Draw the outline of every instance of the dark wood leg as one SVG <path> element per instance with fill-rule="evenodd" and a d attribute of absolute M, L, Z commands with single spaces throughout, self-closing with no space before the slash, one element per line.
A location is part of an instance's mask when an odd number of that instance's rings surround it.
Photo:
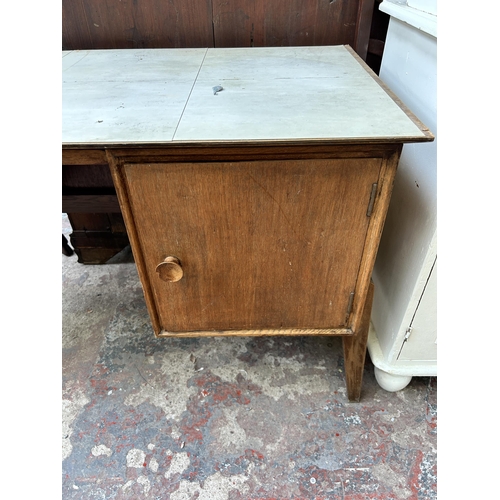
<path fill-rule="evenodd" d="M 343 338 L 344 359 L 347 393 L 349 401 L 359 401 L 361 393 L 362 381 L 366 354 L 367 344 L 374 290 L 374 285 L 371 281 L 368 291 L 362 317 L 360 327 L 356 333 L 352 336 Z"/>
<path fill-rule="evenodd" d="M 78 259 L 78 263 L 85 264 L 104 264 L 128 246 L 129 242 L 121 213 L 76 213 L 66 212 L 72 228 L 70 242 Z"/>

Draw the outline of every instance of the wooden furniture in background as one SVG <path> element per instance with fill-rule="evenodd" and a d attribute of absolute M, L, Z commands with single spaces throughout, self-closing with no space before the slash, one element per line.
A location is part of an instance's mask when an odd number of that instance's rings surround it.
<path fill-rule="evenodd" d="M 432 141 L 433 135 L 407 110 L 400 105 L 349 46 L 207 49 L 145 49 L 63 52 L 63 163 L 68 166 L 109 164 L 156 336 L 246 335 L 343 335 L 348 399 L 359 400 L 373 292 L 370 279 L 403 143 Z"/>
<path fill-rule="evenodd" d="M 432 143 L 411 144 L 404 148 L 400 163 L 400 171 L 397 178 L 373 275 L 373 279 L 377 290 L 374 300 L 371 329 L 368 341 L 368 348 L 378 382 L 384 389 L 394 391 L 403 389 L 414 376 L 437 376 L 437 162 L 438 139 Z M 381 7 L 391 15 L 384 59 L 380 72 L 381 78 L 437 133 L 437 113 L 437 2 L 413 1 L 411 5 L 385 1 Z"/>
<path fill-rule="evenodd" d="M 78 158 L 71 158 L 64 162 L 62 168 L 62 183 L 63 187 L 62 206 L 63 213 L 67 213 L 73 230 L 70 237 L 71 243 L 78 257 L 79 262 L 89 264 L 98 264 L 106 262 L 115 255 L 129 245 L 129 241 L 110 172 L 105 156 L 101 153 L 84 159 Z"/>
<path fill-rule="evenodd" d="M 210 0 L 203 1 L 187 0 L 145 0 L 140 2 L 103 0 L 62 0 L 62 17 L 63 25 L 62 40 L 63 50 L 137 48 L 172 48 L 298 46 L 350 44 L 364 60 L 367 53 L 375 0 L 320 0 L 313 2 L 309 0 L 228 0 L 224 1 Z"/>

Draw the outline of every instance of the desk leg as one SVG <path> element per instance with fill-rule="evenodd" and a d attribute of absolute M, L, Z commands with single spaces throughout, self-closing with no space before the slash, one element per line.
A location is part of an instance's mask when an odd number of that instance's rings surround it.
<path fill-rule="evenodd" d="M 343 338 L 344 361 L 347 391 L 349 401 L 359 401 L 361 393 L 362 381 L 367 347 L 367 343 L 374 292 L 374 285 L 371 281 L 368 291 L 359 330 L 352 336 Z"/>

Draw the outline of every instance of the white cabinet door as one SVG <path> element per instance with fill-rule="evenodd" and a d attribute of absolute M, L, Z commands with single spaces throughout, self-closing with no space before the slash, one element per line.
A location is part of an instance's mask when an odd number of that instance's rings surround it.
<path fill-rule="evenodd" d="M 417 360 L 424 361 L 437 361 L 437 258 L 429 278 L 424 290 L 411 324 L 411 334 L 408 339 L 403 345 L 401 352 L 398 359 L 405 361 Z"/>

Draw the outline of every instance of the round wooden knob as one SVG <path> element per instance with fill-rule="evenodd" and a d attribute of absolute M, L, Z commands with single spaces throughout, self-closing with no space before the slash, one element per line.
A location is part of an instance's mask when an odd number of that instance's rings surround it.
<path fill-rule="evenodd" d="M 178 258 L 173 256 L 169 256 L 156 267 L 156 272 L 158 272 L 160 279 L 167 282 L 176 282 L 180 280 L 183 276 L 183 270 L 181 266 Z"/>

